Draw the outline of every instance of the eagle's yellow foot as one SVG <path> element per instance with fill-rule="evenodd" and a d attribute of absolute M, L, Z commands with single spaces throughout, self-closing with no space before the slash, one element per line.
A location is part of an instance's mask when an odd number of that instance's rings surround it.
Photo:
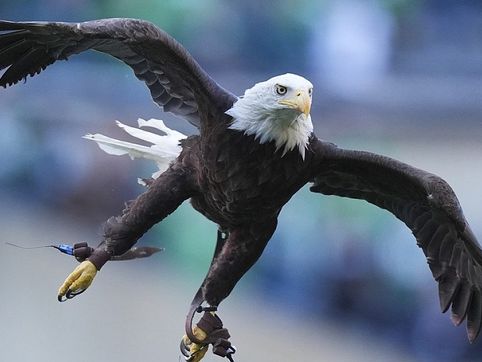
<path fill-rule="evenodd" d="M 196 343 L 192 342 L 188 336 L 184 335 L 182 339 L 180 348 L 182 353 L 185 357 L 186 361 L 193 362 L 200 362 L 205 355 L 208 349 L 209 344 L 213 344 L 213 353 L 219 356 L 228 358 L 230 362 L 233 361 L 232 355 L 234 354 L 236 350 L 229 341 L 230 336 L 228 331 L 224 328 L 221 319 L 213 312 L 205 312 L 203 316 L 197 324 L 197 325 L 192 328 L 192 338 L 197 340 Z"/>
<path fill-rule="evenodd" d="M 79 265 L 75 268 L 73 272 L 69 275 L 61 286 L 58 291 L 58 300 L 61 302 L 70 299 L 79 294 L 85 291 L 91 284 L 97 272 L 97 269 L 93 263 L 88 260 L 85 260 Z"/>
<path fill-rule="evenodd" d="M 182 354 L 186 357 L 186 361 L 193 362 L 198 362 L 202 360 L 208 350 L 208 344 L 197 344 L 192 342 L 187 335 L 184 335 L 181 342 L 181 346 L 180 346 Z M 205 340 L 208 334 L 198 327 L 194 325 L 193 330 L 194 336 L 200 341 Z"/>

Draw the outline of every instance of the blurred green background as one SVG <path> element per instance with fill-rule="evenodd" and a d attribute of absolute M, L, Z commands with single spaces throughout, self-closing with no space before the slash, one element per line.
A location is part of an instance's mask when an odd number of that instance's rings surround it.
<path fill-rule="evenodd" d="M 315 84 L 312 114 L 317 136 L 347 148 L 357 148 L 388 155 L 442 176 L 453 186 L 476 235 L 482 237 L 482 169 L 482 5 L 481 1 L 419 0 L 365 0 L 284 1 L 246 0 L 242 2 L 181 0 L 101 1 L 84 0 L 0 1 L 0 19 L 78 21 L 107 17 L 137 17 L 152 21 L 176 37 L 220 84 L 239 95 L 252 84 L 287 71 L 305 76 Z M 439 310 L 437 288 L 410 231 L 391 215 L 364 202 L 314 195 L 304 188 L 282 211 L 279 227 L 262 258 L 221 306 L 221 314 L 239 350 L 236 361 L 476 361 L 482 352 L 482 341 L 469 346 L 463 327 L 455 328 Z M 56 64 L 38 76 L 7 90 L 0 89 L 0 240 L 34 246 L 56 242 L 100 241 L 102 224 L 109 216 L 119 214 L 124 202 L 144 191 L 135 178 L 149 176 L 155 168 L 150 163 L 109 156 L 79 136 L 98 132 L 113 136 L 123 136 L 113 123 L 117 119 L 133 126 L 138 117 L 164 119 L 171 127 L 186 133 L 196 132 L 188 123 L 163 113 L 152 102 L 144 85 L 136 80 L 129 68 L 106 56 L 90 52 Z M 162 245 L 167 251 L 148 260 L 107 264 L 87 293 L 65 304 L 56 303 L 56 289 L 77 262 L 50 250 L 22 251 L 1 244 L 0 267 L 2 294 L 0 317 L 0 361 L 178 361 L 178 343 L 183 333 L 183 320 L 190 301 L 206 273 L 214 247 L 216 226 L 197 214 L 186 204 L 145 236 L 140 243 Z M 210 355 L 206 361 L 218 360 Z"/>

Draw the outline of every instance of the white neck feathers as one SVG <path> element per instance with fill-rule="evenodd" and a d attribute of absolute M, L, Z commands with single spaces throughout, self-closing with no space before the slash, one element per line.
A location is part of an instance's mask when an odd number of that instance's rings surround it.
<path fill-rule="evenodd" d="M 293 110 L 283 108 L 279 108 L 278 103 L 265 98 L 275 97 L 270 92 L 261 94 L 252 88 L 246 91 L 245 96 L 241 98 L 225 113 L 233 117 L 232 125 L 228 128 L 243 132 L 247 135 L 254 135 L 256 140 L 263 144 L 269 142 L 274 141 L 276 146 L 276 150 L 283 149 L 282 156 L 296 147 L 303 159 L 304 159 L 310 136 L 313 130 L 313 126 L 310 115 L 306 115 Z"/>

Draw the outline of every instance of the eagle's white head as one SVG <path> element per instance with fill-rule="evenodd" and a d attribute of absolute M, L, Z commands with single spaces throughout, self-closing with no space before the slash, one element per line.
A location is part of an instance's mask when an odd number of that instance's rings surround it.
<path fill-rule="evenodd" d="M 287 73 L 256 84 L 245 92 L 226 113 L 233 118 L 232 125 L 228 128 L 243 132 L 247 135 L 253 135 L 262 144 L 274 140 L 277 150 L 283 148 L 283 154 L 297 147 L 303 159 L 313 127 L 310 114 L 313 84 L 301 76 Z"/>

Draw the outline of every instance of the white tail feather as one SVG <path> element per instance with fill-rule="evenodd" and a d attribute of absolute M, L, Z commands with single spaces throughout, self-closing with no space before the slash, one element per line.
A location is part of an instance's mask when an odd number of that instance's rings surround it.
<path fill-rule="evenodd" d="M 152 144 L 156 144 L 162 142 L 162 140 L 163 136 L 150 132 L 129 126 L 128 126 L 124 124 L 119 121 L 116 121 L 116 124 L 125 131 L 129 134 L 136 138 L 141 139 L 148 142 Z"/>
<path fill-rule="evenodd" d="M 152 146 L 145 146 L 119 140 L 108 137 L 101 134 L 88 134 L 82 137 L 89 140 L 95 141 L 102 150 L 107 153 L 113 155 L 129 155 L 131 159 L 138 158 L 143 158 L 155 161 L 160 170 L 151 175 L 155 179 L 168 168 L 170 162 L 177 158 L 181 151 L 179 142 L 188 136 L 167 127 L 162 120 L 151 119 L 147 121 L 139 118 L 138 123 L 139 127 L 150 127 L 162 131 L 166 135 L 160 135 L 126 125 L 116 120 L 116 124 L 132 136 L 152 144 Z"/>

